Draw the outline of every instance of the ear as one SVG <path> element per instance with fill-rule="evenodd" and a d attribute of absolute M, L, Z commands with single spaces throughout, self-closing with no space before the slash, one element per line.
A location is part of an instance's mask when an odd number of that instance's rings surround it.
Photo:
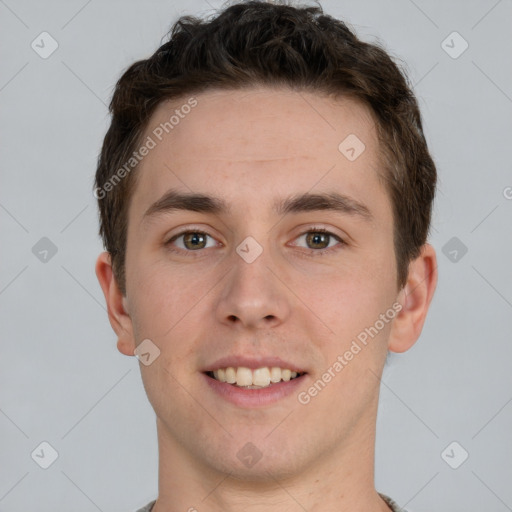
<path fill-rule="evenodd" d="M 96 274 L 106 300 L 108 315 L 110 323 L 118 338 L 117 345 L 119 351 L 126 355 L 133 356 L 135 347 L 132 321 L 126 307 L 126 299 L 121 292 L 114 275 L 112 267 L 110 253 L 104 252 L 98 256 L 95 268 Z"/>
<path fill-rule="evenodd" d="M 420 336 L 437 283 L 438 274 L 436 254 L 434 248 L 429 244 L 424 244 L 420 256 L 410 263 L 407 282 L 400 292 L 397 300 L 402 305 L 402 309 L 394 319 L 388 343 L 388 349 L 393 352 L 401 353 L 411 348 Z"/>

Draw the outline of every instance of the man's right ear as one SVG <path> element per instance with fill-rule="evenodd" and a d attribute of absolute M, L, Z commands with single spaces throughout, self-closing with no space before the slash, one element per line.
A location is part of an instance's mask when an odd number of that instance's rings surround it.
<path fill-rule="evenodd" d="M 133 331 L 133 324 L 126 306 L 126 297 L 124 297 L 120 290 L 112 268 L 111 257 L 109 252 L 102 252 L 98 257 L 95 268 L 96 274 L 106 300 L 108 315 L 110 323 L 118 338 L 117 345 L 119 351 L 125 355 L 134 356 L 135 345 Z"/>

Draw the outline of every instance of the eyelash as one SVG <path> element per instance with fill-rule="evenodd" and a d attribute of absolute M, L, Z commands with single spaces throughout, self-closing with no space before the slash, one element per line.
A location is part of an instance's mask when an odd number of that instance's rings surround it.
<path fill-rule="evenodd" d="M 295 238 L 299 238 L 310 233 L 324 233 L 337 240 L 341 246 L 337 247 L 332 247 L 321 249 L 304 249 L 312 256 L 323 256 L 337 250 L 346 245 L 346 242 L 337 235 L 324 228 L 318 227 L 311 227 L 300 234 Z M 164 244 L 171 252 L 178 253 L 199 253 L 205 249 L 190 250 L 178 248 L 178 249 L 172 247 L 172 242 L 173 242 L 182 236 L 188 234 L 198 234 L 212 238 L 214 238 L 208 233 L 198 229 L 188 229 L 175 235 Z"/>

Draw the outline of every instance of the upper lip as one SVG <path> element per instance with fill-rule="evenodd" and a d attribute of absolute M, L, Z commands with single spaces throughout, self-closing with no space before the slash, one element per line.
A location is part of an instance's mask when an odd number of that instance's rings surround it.
<path fill-rule="evenodd" d="M 213 371 L 230 367 L 245 367 L 253 370 L 255 369 L 267 367 L 278 367 L 284 369 L 289 369 L 298 373 L 306 372 L 304 368 L 295 364 L 274 356 L 260 357 L 234 356 L 227 356 L 219 359 L 205 367 L 202 371 L 205 372 Z"/>

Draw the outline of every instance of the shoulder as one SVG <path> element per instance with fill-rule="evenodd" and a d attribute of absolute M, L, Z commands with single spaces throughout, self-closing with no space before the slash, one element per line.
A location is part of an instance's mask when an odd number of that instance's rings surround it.
<path fill-rule="evenodd" d="M 136 511 L 138 512 L 151 512 L 152 509 L 154 504 L 155 504 L 156 500 L 153 500 L 153 501 L 149 503 L 144 507 Z"/>
<path fill-rule="evenodd" d="M 379 493 L 382 499 L 386 502 L 393 512 L 407 512 L 407 510 L 405 509 L 400 507 L 393 499 L 386 495 L 381 493 Z"/>
<path fill-rule="evenodd" d="M 406 510 L 400 507 L 399 506 L 395 501 L 386 495 L 379 493 L 379 494 L 382 498 L 390 507 L 393 512 L 407 512 Z M 152 508 L 156 501 L 157 500 L 154 500 L 148 504 L 144 507 L 138 510 L 137 512 L 151 512 Z"/>

